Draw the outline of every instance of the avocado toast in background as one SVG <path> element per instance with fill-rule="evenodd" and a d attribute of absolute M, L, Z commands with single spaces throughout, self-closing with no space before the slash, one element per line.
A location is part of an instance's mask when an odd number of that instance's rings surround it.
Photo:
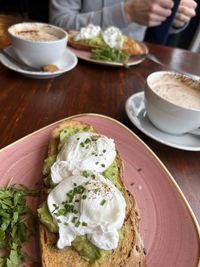
<path fill-rule="evenodd" d="M 59 266 L 60 267 L 87 267 L 92 266 L 107 267 L 111 266 L 115 267 L 122 266 L 126 266 L 139 267 L 146 266 L 145 261 L 145 252 L 139 232 L 139 220 L 140 220 L 135 200 L 134 199 L 125 188 L 121 180 L 123 168 L 122 160 L 118 152 L 117 152 L 113 163 L 104 171 L 100 174 L 104 177 L 103 179 L 109 179 L 115 188 L 123 197 L 126 203 L 125 214 L 122 227 L 118 229 L 119 237 L 116 249 L 101 249 L 93 244 L 95 243 L 86 237 L 88 235 L 79 235 L 71 242 L 71 246 L 66 246 L 60 250 L 57 246 L 58 244 L 58 225 L 49 210 L 47 203 L 48 196 L 57 186 L 52 184 L 51 177 L 51 167 L 58 157 L 58 152 L 60 152 L 69 139 L 79 133 L 90 133 L 95 135 L 96 133 L 92 126 L 75 120 L 67 120 L 53 131 L 49 146 L 48 157 L 45 161 L 44 168 L 44 186 L 41 197 L 41 203 L 38 212 L 40 220 L 40 243 L 42 266 L 47 267 Z M 105 204 L 105 209 L 107 204 L 104 200 L 100 202 L 100 208 L 104 208 L 104 202 Z M 88 178 L 88 172 L 82 172 L 82 175 Z M 88 144 L 88 139 L 80 145 Z M 80 221 L 78 223 L 77 228 L 79 228 Z M 58 185 L 64 183 L 61 181 Z M 85 227 L 87 228 L 87 224 L 85 223 Z"/>
<path fill-rule="evenodd" d="M 112 26 L 107 28 L 108 29 L 102 29 L 98 26 L 92 25 L 94 24 L 89 24 L 86 28 L 81 28 L 79 32 L 71 31 L 69 32 L 68 41 L 69 46 L 81 50 L 86 50 L 91 51 L 95 49 L 108 49 L 108 48 L 117 50 L 129 56 L 128 57 L 141 55 L 145 53 L 141 47 L 140 43 L 122 34 L 120 30 L 117 28 Z"/>

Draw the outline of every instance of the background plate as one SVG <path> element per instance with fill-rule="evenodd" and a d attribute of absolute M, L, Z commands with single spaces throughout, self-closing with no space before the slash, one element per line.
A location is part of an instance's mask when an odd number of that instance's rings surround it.
<path fill-rule="evenodd" d="M 79 58 L 86 61 L 102 65 L 117 67 L 125 66 L 124 65 L 123 63 L 113 62 L 97 60 L 91 59 L 91 52 L 89 51 L 85 51 L 76 49 L 69 46 L 67 47 Z M 146 56 L 145 56 L 148 52 L 148 50 L 147 46 L 143 43 L 139 43 L 143 51 L 143 56 L 137 56 L 130 58 L 127 64 L 127 66 L 131 66 L 136 65 L 142 62 L 146 59 Z"/>
<path fill-rule="evenodd" d="M 162 163 L 142 141 L 127 128 L 118 122 L 110 118 L 95 114 L 84 114 L 82 115 L 74 116 L 75 119 L 89 123 L 95 127 L 99 132 L 109 137 L 114 138 L 117 148 L 124 161 L 124 174 L 123 179 L 126 186 L 135 197 L 138 204 L 141 216 L 140 230 L 147 252 L 147 267 L 194 267 L 198 266 L 199 256 L 199 227 L 193 214 L 186 200 L 172 177 Z M 42 177 L 41 173 L 43 161 L 47 154 L 47 149 L 52 129 L 58 125 L 61 121 L 59 121 L 36 132 L 8 146 L 0 151 L 0 185 L 3 186 L 13 177 L 13 183 L 22 183 L 32 188 L 37 187 Z M 31 248 L 32 257 L 36 255 L 36 249 Z M 34 248 L 38 247 L 37 240 Z"/>

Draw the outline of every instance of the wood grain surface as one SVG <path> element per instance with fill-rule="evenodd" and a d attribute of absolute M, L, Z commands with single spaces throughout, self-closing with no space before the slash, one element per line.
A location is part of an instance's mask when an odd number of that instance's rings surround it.
<path fill-rule="evenodd" d="M 118 120 L 126 125 L 142 139 L 150 147 L 166 166 L 176 180 L 185 195 L 193 210 L 200 223 L 200 152 L 194 152 L 184 151 L 169 147 L 159 143 L 149 138 L 139 131 L 129 120 L 125 111 L 125 103 L 128 97 L 137 92 L 143 91 L 146 77 L 154 71 L 167 69 L 147 60 L 140 64 L 127 69 L 122 67 L 108 67 L 97 65 L 79 60 L 78 65 L 72 70 L 58 77 L 44 80 L 27 78 L 16 72 L 9 70 L 0 63 L 0 148 L 6 146 L 20 138 L 51 123 L 69 116 L 84 113 L 97 113 L 107 115 Z M 150 52 L 156 55 L 163 63 L 181 70 L 188 71 L 196 75 L 200 75 L 200 54 L 193 53 L 183 50 L 151 44 L 147 44 Z M 7 20 L 5 16 L 0 16 L 0 23 L 1 31 L 5 34 L 5 28 L 15 20 Z M 0 48 L 5 47 L 9 42 L 4 43 L 5 37 L 0 38 Z"/>

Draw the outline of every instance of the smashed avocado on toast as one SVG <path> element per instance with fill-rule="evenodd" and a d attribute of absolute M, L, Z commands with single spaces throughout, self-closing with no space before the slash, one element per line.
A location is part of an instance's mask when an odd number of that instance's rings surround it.
<path fill-rule="evenodd" d="M 118 230 L 119 236 L 119 241 L 117 246 L 115 249 L 107 250 L 102 249 L 94 245 L 87 237 L 87 235 L 79 235 L 72 241 L 71 246 L 67 246 L 61 249 L 57 248 L 58 232 L 58 226 L 52 216 L 48 208 L 47 201 L 48 196 L 54 189 L 55 185 L 52 184 L 51 177 L 51 167 L 56 160 L 58 154 L 69 139 L 70 138 L 78 133 L 97 133 L 95 129 L 90 125 L 76 120 L 69 119 L 61 123 L 58 127 L 53 130 L 48 150 L 48 157 L 45 161 L 43 170 L 44 178 L 44 186 L 41 195 L 40 207 L 38 208 L 40 240 L 40 246 L 42 266 L 45 267 L 88 267 L 92 266 L 99 267 L 119 267 L 121 266 L 142 267 L 146 266 L 145 255 L 146 254 L 139 231 L 139 224 L 140 218 L 136 203 L 134 198 L 126 189 L 123 184 L 121 179 L 123 170 L 123 163 L 118 152 L 117 152 L 113 163 L 101 174 L 105 179 L 109 179 L 120 192 L 123 196 L 126 204 L 125 212 L 125 216 L 122 227 Z M 104 205 L 105 200 L 101 201 L 101 205 Z"/>
<path fill-rule="evenodd" d="M 107 46 L 100 37 L 93 38 L 86 40 L 82 39 L 84 40 L 77 41 L 75 40 L 76 32 L 71 31 L 70 33 L 69 31 L 68 41 L 68 45 L 76 49 L 88 51 L 92 51 L 94 49 L 103 49 L 107 47 Z M 144 52 L 141 47 L 139 42 L 127 37 L 124 37 L 125 39 L 123 46 L 121 50 L 123 52 L 129 55 L 130 56 L 136 56 L 144 54 Z"/>
<path fill-rule="evenodd" d="M 127 36 L 123 35 L 120 29 L 116 27 L 112 26 L 104 29 L 99 26 L 97 26 L 90 24 L 85 27 L 81 28 L 80 31 L 70 31 L 68 34 L 68 45 L 76 49 L 91 51 L 92 54 L 95 49 L 109 50 L 110 48 L 110 51 L 117 50 L 122 53 L 130 57 L 142 55 L 146 53 L 139 42 L 136 41 Z"/>

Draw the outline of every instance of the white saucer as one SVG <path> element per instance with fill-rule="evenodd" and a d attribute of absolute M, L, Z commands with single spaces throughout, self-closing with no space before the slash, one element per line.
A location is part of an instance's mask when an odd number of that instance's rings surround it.
<path fill-rule="evenodd" d="M 9 60 L 9 59 L 2 54 L 0 54 L 0 60 L 3 65 L 12 70 L 20 73 L 23 75 L 28 77 L 41 79 L 52 78 L 60 75 L 72 69 L 76 66 L 78 61 L 76 55 L 68 49 L 66 49 L 65 53 L 64 53 L 62 58 L 56 62 L 55 61 L 55 65 L 57 65 L 59 69 L 58 71 L 51 73 L 53 72 L 33 71 L 25 70 L 18 65 L 17 65 Z M 17 60 L 18 60 L 16 56 L 12 47 L 13 46 L 10 46 L 5 49 L 4 50 L 12 57 Z"/>
<path fill-rule="evenodd" d="M 144 92 L 141 92 L 134 94 L 127 99 L 125 109 L 126 107 L 126 112 L 129 118 L 134 125 L 140 130 L 148 136 L 157 141 L 168 146 L 173 147 L 184 150 L 193 151 L 200 151 L 200 137 L 191 134 L 177 135 L 171 135 L 161 131 L 152 124 L 148 118 L 146 113 L 144 99 Z"/>

